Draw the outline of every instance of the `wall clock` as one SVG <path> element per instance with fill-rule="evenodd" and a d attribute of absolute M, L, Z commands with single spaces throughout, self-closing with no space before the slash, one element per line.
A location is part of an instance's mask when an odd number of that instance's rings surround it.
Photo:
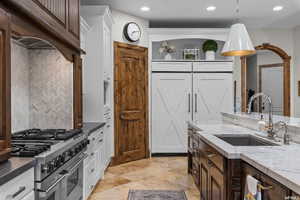
<path fill-rule="evenodd" d="M 140 40 L 141 36 L 141 30 L 139 26 L 137 26 L 139 25 L 133 22 L 130 22 L 128 23 L 124 26 L 123 33 L 126 39 L 131 42 L 136 42 Z"/>

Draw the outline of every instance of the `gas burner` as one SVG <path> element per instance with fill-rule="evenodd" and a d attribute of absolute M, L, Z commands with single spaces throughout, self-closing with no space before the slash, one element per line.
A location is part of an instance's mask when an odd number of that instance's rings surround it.
<path fill-rule="evenodd" d="M 12 145 L 12 149 L 11 154 L 12 156 L 27 157 L 33 157 L 37 155 L 50 149 L 50 148 L 53 143 L 31 143 L 13 142 Z"/>
<path fill-rule="evenodd" d="M 43 129 L 45 130 L 37 129 L 28 129 L 30 130 L 26 130 L 14 133 L 13 135 L 12 133 L 12 139 L 15 140 L 39 140 L 37 141 L 44 140 L 67 140 L 81 133 L 83 131 L 80 129 L 74 129 L 70 130 L 60 129 Z"/>

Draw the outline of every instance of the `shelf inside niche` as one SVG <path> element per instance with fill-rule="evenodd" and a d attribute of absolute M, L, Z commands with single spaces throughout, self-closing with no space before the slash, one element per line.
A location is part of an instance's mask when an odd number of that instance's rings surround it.
<path fill-rule="evenodd" d="M 216 40 L 216 41 L 218 45 L 218 50 L 216 53 L 216 57 L 215 61 L 206 61 L 204 52 L 202 51 L 202 47 L 203 43 L 208 39 L 178 39 L 174 40 L 167 40 L 167 41 L 170 46 L 174 46 L 176 50 L 176 52 L 171 54 L 173 59 L 171 60 L 165 60 L 164 57 L 167 53 L 159 53 L 159 49 L 164 41 L 152 42 L 152 62 L 195 62 L 226 62 L 231 62 L 233 59 L 229 57 L 225 57 L 221 55 L 221 51 L 225 43 L 224 41 L 220 41 Z M 200 60 L 184 60 L 183 57 L 183 49 L 200 49 Z"/>

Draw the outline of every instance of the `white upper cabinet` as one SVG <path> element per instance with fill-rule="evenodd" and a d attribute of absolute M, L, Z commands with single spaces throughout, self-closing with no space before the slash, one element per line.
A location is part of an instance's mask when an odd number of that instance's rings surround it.
<path fill-rule="evenodd" d="M 233 70 L 233 63 L 231 62 L 211 62 L 203 61 L 201 62 L 194 62 L 193 65 L 193 72 L 232 72 Z"/>
<path fill-rule="evenodd" d="M 187 125 L 186 121 L 192 119 L 192 90 L 191 92 L 192 77 L 191 73 L 153 73 L 152 76 L 152 142 L 152 153 L 182 153 L 187 151 Z"/>
<path fill-rule="evenodd" d="M 155 72 L 170 72 L 174 71 L 181 72 L 191 72 L 192 70 L 192 63 L 190 62 L 154 62 L 152 65 L 152 71 Z"/>

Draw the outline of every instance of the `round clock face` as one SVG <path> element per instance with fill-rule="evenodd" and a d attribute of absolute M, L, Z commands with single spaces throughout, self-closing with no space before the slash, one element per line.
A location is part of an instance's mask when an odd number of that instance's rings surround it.
<path fill-rule="evenodd" d="M 127 40 L 132 41 L 130 42 L 135 42 L 139 40 L 141 36 L 141 30 L 139 26 L 135 23 L 133 22 L 129 22 L 131 23 L 126 24 L 124 28 L 124 34 Z"/>

